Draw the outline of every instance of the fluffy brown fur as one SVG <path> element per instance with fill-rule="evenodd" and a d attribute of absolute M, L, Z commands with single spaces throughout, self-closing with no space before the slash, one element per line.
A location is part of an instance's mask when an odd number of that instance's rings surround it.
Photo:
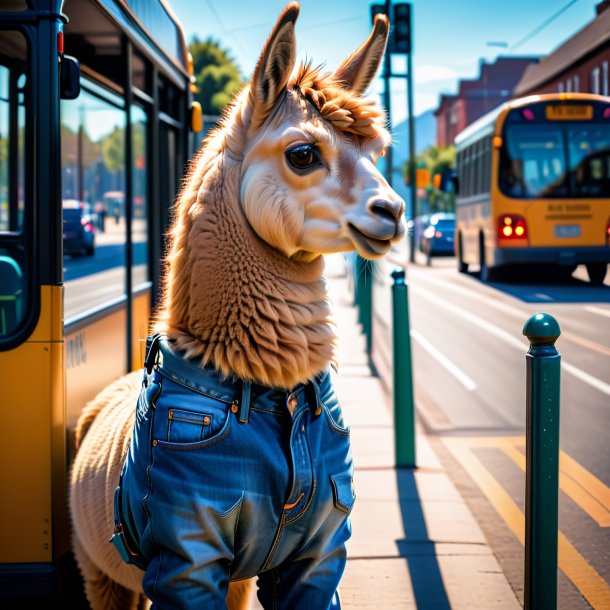
<path fill-rule="evenodd" d="M 261 239 L 247 222 L 239 204 L 242 156 L 251 130 L 243 120 L 242 98 L 238 98 L 219 129 L 207 139 L 201 155 L 194 163 L 189 177 L 175 208 L 175 220 L 166 267 L 165 297 L 155 325 L 157 331 L 165 332 L 188 357 L 212 366 L 227 376 L 233 375 L 267 385 L 289 388 L 312 377 L 327 368 L 333 357 L 336 339 L 323 278 L 323 260 L 319 255 L 312 260 L 288 258 Z M 330 73 L 324 74 L 307 64 L 301 66 L 276 110 L 276 116 L 311 114 L 310 103 L 323 119 L 353 137 L 388 139 L 383 112 L 369 101 L 346 89 Z"/>

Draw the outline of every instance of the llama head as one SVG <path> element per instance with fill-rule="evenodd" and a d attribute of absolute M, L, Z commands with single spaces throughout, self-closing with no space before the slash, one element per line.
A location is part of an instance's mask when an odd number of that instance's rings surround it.
<path fill-rule="evenodd" d="M 302 65 L 294 74 L 296 49 L 295 27 L 300 5 L 291 2 L 283 11 L 261 53 L 250 85 L 236 101 L 232 113 L 239 116 L 240 132 L 239 155 L 241 159 L 240 205 L 251 227 L 267 243 L 293 260 L 312 260 L 321 254 L 357 250 L 364 258 L 375 259 L 385 254 L 405 235 L 404 202 L 390 187 L 374 164 L 390 141 L 383 111 L 363 95 L 376 74 L 385 50 L 389 25 L 385 16 L 377 15 L 370 37 L 332 73 L 324 73 L 310 65 Z"/>

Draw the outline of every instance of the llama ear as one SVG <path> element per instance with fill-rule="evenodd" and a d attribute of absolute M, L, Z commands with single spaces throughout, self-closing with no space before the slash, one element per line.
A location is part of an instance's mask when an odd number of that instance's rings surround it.
<path fill-rule="evenodd" d="M 373 28 L 367 40 L 342 63 L 335 73 L 335 79 L 343 86 L 351 89 L 362 95 L 368 88 L 379 68 L 385 50 L 389 32 L 389 22 L 386 16 L 378 13 L 375 17 Z"/>
<path fill-rule="evenodd" d="M 251 82 L 249 95 L 252 108 L 251 126 L 258 127 L 265 120 L 281 93 L 285 88 L 294 67 L 296 55 L 296 40 L 294 28 L 296 20 L 299 14 L 299 3 L 291 2 L 282 12 L 259 57 Z"/>

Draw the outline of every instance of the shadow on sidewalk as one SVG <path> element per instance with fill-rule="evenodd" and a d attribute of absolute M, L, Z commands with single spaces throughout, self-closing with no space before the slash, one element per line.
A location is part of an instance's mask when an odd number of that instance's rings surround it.
<path fill-rule="evenodd" d="M 452 610 L 449 602 L 438 563 L 436 552 L 435 543 L 429 539 L 426 523 L 413 470 L 409 469 L 397 469 L 396 474 L 405 539 L 397 541 L 399 553 L 407 562 L 417 609 L 425 610 Z"/>

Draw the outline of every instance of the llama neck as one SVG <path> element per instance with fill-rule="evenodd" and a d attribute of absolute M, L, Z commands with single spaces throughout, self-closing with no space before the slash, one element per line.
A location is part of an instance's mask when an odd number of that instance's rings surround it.
<path fill-rule="evenodd" d="M 335 338 L 323 275 L 324 263 L 322 256 L 308 262 L 291 260 L 262 241 L 252 230 L 239 208 L 236 189 L 239 181 L 225 177 L 219 183 L 200 190 L 196 204 L 189 208 L 189 217 L 175 233 L 169 271 L 163 329 L 190 358 L 200 359 L 203 364 L 212 366 L 228 377 L 232 375 L 266 385 L 289 389 L 326 369 L 334 356 Z M 239 168 L 224 168 L 226 174 L 238 172 Z M 181 241 L 178 231 L 188 235 Z"/>

